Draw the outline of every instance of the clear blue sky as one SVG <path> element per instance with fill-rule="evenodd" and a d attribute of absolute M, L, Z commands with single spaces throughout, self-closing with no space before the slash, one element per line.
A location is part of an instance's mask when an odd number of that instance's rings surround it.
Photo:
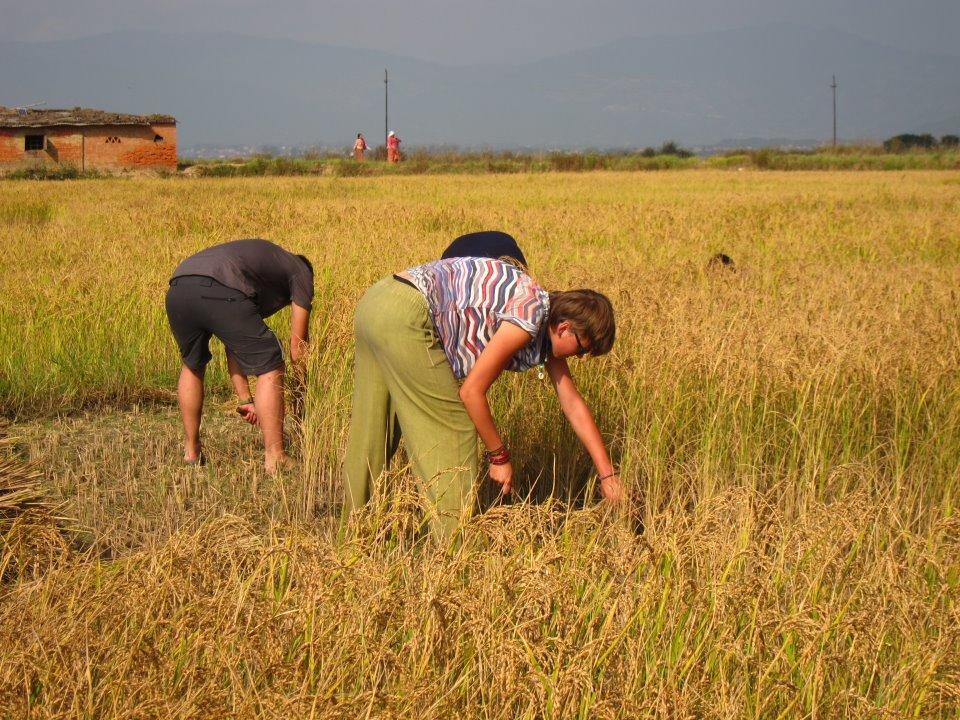
<path fill-rule="evenodd" d="M 0 40 L 44 40 L 68 38 L 120 30 L 225 31 L 368 48 L 445 63 L 488 61 L 519 62 L 592 46 L 627 36 L 643 36 L 746 26 L 785 21 L 836 27 L 868 38 L 911 50 L 960 55 L 960 0 L 536 0 L 271 0 L 0 0 Z"/>

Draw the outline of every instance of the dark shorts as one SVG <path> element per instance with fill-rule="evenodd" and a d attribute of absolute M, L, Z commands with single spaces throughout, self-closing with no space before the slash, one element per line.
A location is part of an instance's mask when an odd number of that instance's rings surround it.
<path fill-rule="evenodd" d="M 202 371 L 211 358 L 209 339 L 213 335 L 220 339 L 247 375 L 260 375 L 284 366 L 282 348 L 275 334 L 266 326 L 254 302 L 241 292 L 227 287 L 206 276 L 193 275 L 173 278 L 166 296 L 166 310 L 170 326 L 179 347 L 183 364 L 194 370 Z"/>

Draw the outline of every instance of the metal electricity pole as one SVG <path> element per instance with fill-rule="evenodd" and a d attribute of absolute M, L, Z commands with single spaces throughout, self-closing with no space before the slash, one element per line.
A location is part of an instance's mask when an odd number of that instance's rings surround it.
<path fill-rule="evenodd" d="M 837 89 L 838 85 L 836 81 L 836 77 L 834 74 L 831 86 L 833 94 L 833 147 L 836 148 L 837 142 Z"/>
<path fill-rule="evenodd" d="M 384 71 L 385 99 L 385 128 L 384 132 L 385 146 L 386 149 L 388 142 L 388 95 L 388 73 L 386 68 Z"/>

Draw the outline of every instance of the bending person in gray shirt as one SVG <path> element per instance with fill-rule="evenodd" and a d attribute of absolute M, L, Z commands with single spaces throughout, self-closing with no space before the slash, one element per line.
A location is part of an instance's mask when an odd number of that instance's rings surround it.
<path fill-rule="evenodd" d="M 239 400 L 237 411 L 244 420 L 261 428 L 265 447 L 265 468 L 271 474 L 291 464 L 283 444 L 284 401 L 283 395 L 285 363 L 281 346 L 276 336 L 263 320 L 287 305 L 292 305 L 290 355 L 294 379 L 294 398 L 302 396 L 305 377 L 305 356 L 309 341 L 309 319 L 314 291 L 312 266 L 305 256 L 293 254 L 264 239 L 245 239 L 214 246 L 187 258 L 174 271 L 166 298 L 166 309 L 170 326 L 180 350 L 182 365 L 178 386 L 178 397 L 185 433 L 184 461 L 191 464 L 205 464 L 200 435 L 205 367 L 211 358 L 209 342 L 211 336 L 217 336 L 226 346 L 228 369 Z M 248 380 L 249 375 L 257 376 L 256 399 L 251 395 Z"/>

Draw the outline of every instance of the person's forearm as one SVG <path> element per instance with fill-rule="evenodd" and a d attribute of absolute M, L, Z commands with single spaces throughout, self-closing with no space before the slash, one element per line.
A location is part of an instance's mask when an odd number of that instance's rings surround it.
<path fill-rule="evenodd" d="M 238 398 L 242 401 L 250 400 L 251 396 L 248 379 L 245 373 L 243 372 L 234 356 L 228 350 L 227 357 L 228 371 L 234 388 Z"/>
<path fill-rule="evenodd" d="M 294 416 L 302 420 L 304 408 L 304 398 L 306 391 L 306 363 L 309 346 L 307 339 L 294 335 L 291 339 L 291 374 L 292 381 L 291 388 Z"/>
<path fill-rule="evenodd" d="M 601 434 L 597 426 L 590 410 L 585 401 L 578 397 L 575 401 L 571 402 L 571 407 L 564 409 L 565 414 L 576 434 L 593 461 L 599 476 L 603 477 L 613 473 L 614 469 Z"/>
<path fill-rule="evenodd" d="M 305 369 L 306 353 L 306 343 L 297 343 L 295 344 L 291 344 L 291 351 L 290 355 L 291 359 L 291 367 L 295 370 L 293 371 Z"/>
<path fill-rule="evenodd" d="M 496 450 L 504 444 L 495 424 L 486 395 L 482 392 L 461 389 L 460 396 L 471 420 L 474 424 L 481 439 L 488 450 Z"/>
<path fill-rule="evenodd" d="M 309 342 L 303 339 L 294 337 L 291 341 L 290 347 L 291 373 L 295 380 L 299 382 L 304 380 L 306 369 L 306 361 L 309 348 Z"/>

